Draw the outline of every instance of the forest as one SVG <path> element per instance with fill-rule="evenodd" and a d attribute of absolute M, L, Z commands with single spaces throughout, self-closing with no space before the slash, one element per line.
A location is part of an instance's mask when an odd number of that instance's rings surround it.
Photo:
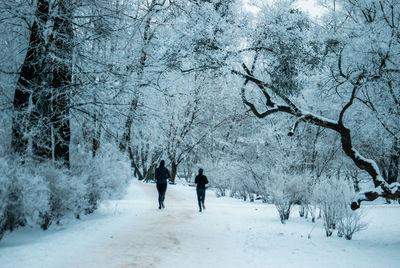
<path fill-rule="evenodd" d="M 120 198 L 132 179 L 151 182 L 154 178 L 154 170 L 162 158 L 171 171 L 171 184 L 181 179 L 192 182 L 199 167 L 203 167 L 219 197 L 227 195 L 248 201 L 260 200 L 276 205 L 282 224 L 288 220 L 292 208 L 299 204 L 302 217 L 323 217 L 327 237 L 336 229 L 349 240 L 362 226 L 359 207 L 377 199 L 396 204 L 400 197 L 400 2 L 396 0 L 316 0 L 325 11 L 318 16 L 312 16 L 298 6 L 294 0 L 272 1 L 253 1 L 250 9 L 241 0 L 1 0 L 0 7 L 0 236 L 21 226 L 40 226 L 44 231 L 70 214 L 77 218 L 95 211 L 103 200 Z"/>

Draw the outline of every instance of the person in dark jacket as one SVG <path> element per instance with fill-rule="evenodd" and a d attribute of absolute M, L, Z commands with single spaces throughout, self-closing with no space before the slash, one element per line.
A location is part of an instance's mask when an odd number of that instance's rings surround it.
<path fill-rule="evenodd" d="M 158 191 L 158 195 L 159 209 L 164 208 L 165 208 L 164 203 L 165 195 L 167 187 L 167 179 L 171 177 L 170 176 L 169 170 L 165 167 L 165 161 L 161 160 L 158 168 L 156 168 L 155 173 L 156 186 Z"/>
<path fill-rule="evenodd" d="M 197 193 L 198 202 L 199 208 L 199 212 L 202 212 L 202 209 L 205 209 L 204 202 L 205 200 L 206 186 L 204 185 L 208 184 L 208 180 L 206 176 L 204 175 L 203 174 L 203 169 L 199 169 L 199 173 L 195 178 L 195 182 L 197 185 L 196 189 Z"/>

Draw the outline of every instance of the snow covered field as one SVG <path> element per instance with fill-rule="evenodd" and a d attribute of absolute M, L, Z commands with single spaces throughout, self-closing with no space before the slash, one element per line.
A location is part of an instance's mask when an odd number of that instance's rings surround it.
<path fill-rule="evenodd" d="M 364 206 L 366 214 L 364 220 L 368 222 L 368 229 L 354 235 L 353 240 L 349 241 L 335 236 L 326 239 L 321 219 L 314 224 L 298 216 L 297 211 L 293 211 L 290 219 L 285 225 L 281 224 L 275 207 L 271 205 L 245 202 L 229 198 L 216 198 L 210 190 L 206 194 L 206 210 L 202 213 L 198 213 L 194 188 L 176 185 L 168 185 L 164 211 L 158 211 L 155 185 L 134 182 L 129 189 L 125 200 L 107 202 L 93 215 L 85 217 L 81 220 L 65 220 L 59 226 L 52 225 L 49 231 L 34 230 L 27 228 L 8 234 L 0 242 L 0 268 L 17 267 L 150 267 L 336 267 L 399 267 L 400 259 L 400 206 Z M 311 239 L 307 238 L 311 232 Z"/>

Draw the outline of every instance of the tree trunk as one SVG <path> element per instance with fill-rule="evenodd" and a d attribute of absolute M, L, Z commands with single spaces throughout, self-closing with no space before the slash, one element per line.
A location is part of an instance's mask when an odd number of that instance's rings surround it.
<path fill-rule="evenodd" d="M 51 159 L 60 160 L 67 166 L 69 166 L 70 125 L 69 116 L 69 89 L 72 77 L 72 43 L 73 37 L 72 20 L 72 4 L 70 0 L 65 0 L 57 2 L 58 13 L 55 17 L 52 34 L 46 44 L 45 37 L 45 29 L 49 14 L 49 0 L 39 0 L 37 4 L 36 19 L 32 26 L 27 54 L 23 64 L 14 97 L 14 106 L 16 113 L 13 119 L 12 134 L 12 146 L 16 152 L 23 153 L 28 149 L 28 136 L 30 136 L 33 154 L 43 159 Z"/>
<path fill-rule="evenodd" d="M 92 141 L 92 156 L 95 157 L 97 152 L 100 147 L 101 130 L 102 126 L 102 120 L 97 118 L 97 116 L 95 113 L 94 118 L 94 125 Z"/>
<path fill-rule="evenodd" d="M 72 78 L 73 35 L 72 20 L 72 0 L 63 0 L 59 2 L 59 13 L 54 22 L 54 30 L 53 34 L 54 42 L 53 47 L 54 51 L 53 74 L 52 84 L 53 92 L 52 100 L 53 100 L 52 106 L 53 108 L 51 122 L 54 129 L 53 140 L 54 143 L 53 152 L 55 160 L 61 161 L 67 166 L 69 166 L 69 150 L 71 134 L 70 125 L 70 114 L 69 110 L 70 102 L 70 90 Z"/>
<path fill-rule="evenodd" d="M 170 180 L 172 184 L 175 184 L 175 180 L 177 172 L 177 169 L 178 165 L 175 160 L 172 160 L 171 163 L 171 174 L 170 174 L 171 176 Z"/>
<path fill-rule="evenodd" d="M 154 177 L 155 167 L 156 169 L 157 164 L 159 161 L 162 155 L 162 150 L 154 152 L 151 158 L 151 163 L 148 169 L 147 174 L 145 178 L 145 181 L 151 181 Z"/>
<path fill-rule="evenodd" d="M 400 148 L 398 139 L 395 136 L 393 142 L 393 148 L 390 157 L 390 161 L 388 169 L 388 183 L 392 183 L 397 182 L 399 173 L 399 166 L 400 152 Z"/>
<path fill-rule="evenodd" d="M 131 128 L 133 124 L 134 115 L 138 105 L 138 97 L 133 95 L 130 105 L 130 109 L 125 123 L 125 127 L 123 137 L 120 143 L 120 150 L 124 152 L 128 147 L 131 152 L 129 152 L 129 156 L 133 166 L 135 166 L 135 173 L 138 174 L 141 180 L 144 178 L 142 174 L 138 169 L 139 168 L 137 164 L 132 157 L 133 157 L 131 142 Z M 144 47 L 142 47 L 141 53 L 142 53 L 139 64 L 137 72 L 139 82 L 143 76 L 144 69 L 146 65 L 147 54 Z M 147 18 L 143 34 L 143 37 L 145 45 L 146 47 L 149 41 L 150 41 L 149 37 L 150 29 L 151 17 Z"/>
<path fill-rule="evenodd" d="M 37 95 L 41 91 L 42 77 L 45 68 L 44 63 L 45 53 L 44 49 L 45 45 L 44 31 L 43 27 L 47 22 L 49 14 L 49 2 L 45 0 L 39 0 L 37 4 L 36 18 L 31 28 L 30 38 L 26 56 L 23 64 L 21 68 L 20 76 L 17 83 L 17 87 L 14 95 L 13 104 L 15 112 L 12 124 L 12 147 L 15 152 L 22 153 L 26 152 L 28 144 L 28 136 L 31 131 L 32 124 L 29 107 L 36 104 L 32 99 L 33 95 Z"/>
<path fill-rule="evenodd" d="M 303 205 L 301 205 L 299 211 L 299 215 L 300 217 L 304 217 L 305 215 L 305 206 Z"/>
<path fill-rule="evenodd" d="M 129 113 L 127 117 L 127 119 L 125 123 L 125 127 L 122 139 L 119 145 L 121 151 L 124 152 L 128 149 L 127 148 L 131 147 L 131 126 L 132 128 L 134 114 L 136 110 L 138 102 L 137 103 L 137 99 L 133 99 L 130 104 L 130 108 Z"/>
<path fill-rule="evenodd" d="M 143 180 L 144 179 L 143 175 L 140 170 L 138 166 L 136 161 L 135 160 L 135 156 L 133 150 L 131 146 L 129 146 L 128 149 L 128 153 L 131 163 L 131 167 L 134 171 L 135 175 L 137 176 L 139 180 Z"/>

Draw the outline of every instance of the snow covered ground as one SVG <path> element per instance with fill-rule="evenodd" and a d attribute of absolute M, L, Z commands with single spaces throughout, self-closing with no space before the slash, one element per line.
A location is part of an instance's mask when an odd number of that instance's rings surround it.
<path fill-rule="evenodd" d="M 194 188 L 176 185 L 168 185 L 165 205 L 166 209 L 161 211 L 157 209 L 156 185 L 133 182 L 124 201 L 111 201 L 104 205 L 93 215 L 87 216 L 80 220 L 67 220 L 45 232 L 38 229 L 23 228 L 7 235 L 0 242 L 0 267 L 32 268 L 37 267 L 164 267 L 299 267 L 399 267 L 400 259 L 400 206 L 365 206 L 366 215 L 364 220 L 368 222 L 368 229 L 356 234 L 350 242 L 335 236 L 326 239 L 321 219 L 314 224 L 298 216 L 297 211 L 293 211 L 290 220 L 282 226 L 274 206 L 257 203 L 251 203 L 229 198 L 217 198 L 208 190 L 206 198 L 206 210 L 202 213 L 198 213 Z M 307 238 L 311 232 L 311 239 Z"/>

